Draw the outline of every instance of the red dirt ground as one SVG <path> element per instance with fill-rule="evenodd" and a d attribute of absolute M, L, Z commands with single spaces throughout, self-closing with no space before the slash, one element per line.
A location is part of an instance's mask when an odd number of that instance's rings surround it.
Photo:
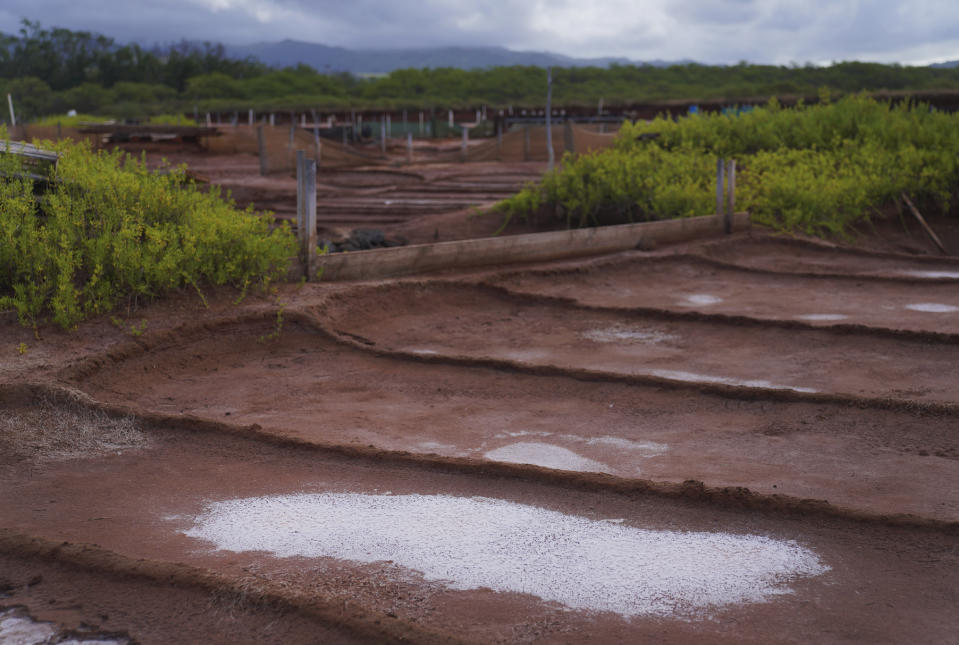
<path fill-rule="evenodd" d="M 4 346 L 0 378 L 0 607 L 19 605 L 66 630 L 125 634 L 139 642 L 478 642 L 541 643 L 630 642 L 947 643 L 959 628 L 959 387 L 959 311 L 957 261 L 902 253 L 912 233 L 869 238 L 850 249 L 754 232 L 605 258 L 358 284 L 282 285 L 274 296 L 254 296 L 235 306 L 228 290 L 210 294 L 208 309 L 186 292 L 123 315 L 129 324 L 147 320 L 147 332 L 138 337 L 105 319 L 91 320 L 70 333 L 44 328 L 39 341 L 7 315 L 0 317 Z M 569 608 L 530 594 L 457 587 L 395 564 L 224 550 L 184 534 L 210 502 L 246 497 L 330 492 L 500 499 L 590 520 L 614 520 L 631 529 L 730 533 L 793 541 L 814 552 L 828 572 L 789 580 L 786 593 L 688 616 L 623 614 Z M 908 309 L 918 303 L 943 305 L 940 312 Z M 802 319 L 807 314 L 843 315 L 842 320 Z M 50 434 L 53 426 L 77 432 Z"/>

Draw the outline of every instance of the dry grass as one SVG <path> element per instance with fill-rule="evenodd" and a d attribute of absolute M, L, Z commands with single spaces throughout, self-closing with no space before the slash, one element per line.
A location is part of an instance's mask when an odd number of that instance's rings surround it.
<path fill-rule="evenodd" d="M 35 406 L 0 409 L 0 451 L 13 460 L 46 461 L 66 460 L 124 450 L 145 445 L 146 437 L 139 429 L 133 417 L 116 418 L 72 400 L 41 398 Z"/>

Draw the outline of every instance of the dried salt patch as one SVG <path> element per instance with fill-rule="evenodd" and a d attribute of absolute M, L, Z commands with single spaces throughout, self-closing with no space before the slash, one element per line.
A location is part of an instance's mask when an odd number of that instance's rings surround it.
<path fill-rule="evenodd" d="M 905 305 L 905 308 L 913 311 L 933 313 L 950 313 L 959 311 L 959 307 L 945 304 L 935 303 L 916 303 Z"/>
<path fill-rule="evenodd" d="M 9 610 L 0 614 L 0 643 L 20 645 L 40 645 L 49 642 L 57 632 L 50 623 L 35 622 L 33 619 L 14 610 Z"/>
<path fill-rule="evenodd" d="M 772 596 L 791 593 L 788 583 L 799 577 L 819 575 L 829 570 L 812 551 L 795 543 L 756 535 L 648 530 L 584 518 L 503 500 L 432 495 L 381 496 L 350 493 L 321 493 L 236 499 L 209 504 L 186 535 L 213 543 L 220 551 L 266 551 L 278 557 L 331 557 L 363 563 L 388 562 L 420 572 L 427 581 L 441 581 L 454 590 L 486 588 L 502 592 L 528 593 L 576 609 L 617 612 L 622 615 L 691 615 L 730 605 L 766 601 Z"/>
<path fill-rule="evenodd" d="M 631 450 L 640 452 L 642 457 L 655 457 L 668 451 L 668 445 L 660 443 L 644 441 L 638 442 L 617 437 L 605 436 L 586 439 L 585 442 L 588 445 L 595 445 L 599 444 L 612 446 L 622 450 Z"/>
<path fill-rule="evenodd" d="M 656 344 L 677 339 L 675 335 L 653 329 L 635 328 L 629 328 L 618 326 L 612 326 L 604 329 L 593 329 L 585 331 L 580 335 L 585 339 L 595 342 L 603 343 L 626 342 L 635 342 L 651 344 Z"/>
<path fill-rule="evenodd" d="M 899 273 L 913 277 L 928 278 L 948 278 L 959 279 L 959 272 L 955 271 L 933 271 L 911 270 L 907 270 Z"/>
<path fill-rule="evenodd" d="M 607 466 L 599 462 L 583 457 L 572 451 L 562 447 L 550 444 L 537 442 L 521 442 L 501 447 L 488 452 L 484 456 L 491 460 L 510 463 L 527 464 L 562 470 L 585 472 L 611 472 Z"/>
<path fill-rule="evenodd" d="M 818 391 L 811 388 L 775 384 L 765 380 L 745 380 L 728 377 L 706 375 L 676 370 L 665 370 L 657 369 L 650 372 L 653 376 L 664 378 L 689 382 L 713 383 L 737 386 L 782 390 L 789 390 L 806 393 L 814 393 Z"/>
<path fill-rule="evenodd" d="M 805 314 L 796 317 L 800 319 L 810 321 L 833 321 L 844 320 L 848 318 L 848 315 L 838 314 Z"/>
<path fill-rule="evenodd" d="M 439 353 L 435 350 L 422 348 L 415 348 L 409 350 L 411 353 L 423 355 L 435 355 Z"/>
<path fill-rule="evenodd" d="M 691 305 L 710 305 L 717 304 L 723 301 L 722 298 L 708 294 L 692 294 L 684 296 L 684 304 Z"/>

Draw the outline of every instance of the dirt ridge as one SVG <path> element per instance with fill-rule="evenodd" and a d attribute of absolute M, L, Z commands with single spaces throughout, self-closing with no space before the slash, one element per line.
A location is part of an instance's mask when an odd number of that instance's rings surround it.
<path fill-rule="evenodd" d="M 116 417 L 134 417 L 156 432 L 181 431 L 227 435 L 283 448 L 290 448 L 357 461 L 395 464 L 435 472 L 497 477 L 537 483 L 580 491 L 599 491 L 634 497 L 650 496 L 727 509 L 747 510 L 788 517 L 817 517 L 843 520 L 862 524 L 924 530 L 959 536 L 959 521 L 942 520 L 910 514 L 881 514 L 833 504 L 826 500 L 760 493 L 738 486 L 709 486 L 699 480 L 687 480 L 681 483 L 622 477 L 608 474 L 560 470 L 527 464 L 519 464 L 464 457 L 455 457 L 328 442 L 310 441 L 263 429 L 259 424 L 239 425 L 188 415 L 165 414 L 130 406 L 102 403 L 86 395 L 78 397 L 75 389 L 50 384 L 25 382 L 14 384 L 0 384 L 0 402 L 22 406 L 39 397 L 64 398 Z"/>
<path fill-rule="evenodd" d="M 63 563 L 84 570 L 121 577 L 142 579 L 157 584 L 197 589 L 202 591 L 232 594 L 241 600 L 276 609 L 294 611 L 331 627 L 343 630 L 357 637 L 380 643 L 413 643 L 458 645 L 472 642 L 458 637 L 436 632 L 398 618 L 377 617 L 359 606 L 349 606 L 345 602 L 300 595 L 261 579 L 256 580 L 261 588 L 253 592 L 237 578 L 182 564 L 130 558 L 93 544 L 62 542 L 17 533 L 0 527 L 0 552 L 21 558 Z"/>

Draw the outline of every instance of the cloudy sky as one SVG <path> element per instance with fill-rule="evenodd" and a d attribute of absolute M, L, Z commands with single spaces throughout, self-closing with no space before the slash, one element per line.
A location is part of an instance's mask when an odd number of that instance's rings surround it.
<path fill-rule="evenodd" d="M 622 56 L 636 60 L 691 59 L 706 63 L 734 63 L 741 60 L 778 64 L 856 60 L 918 64 L 959 59 L 959 0 L 407 0 L 150 0 L 4 0 L 0 9 L 0 32 L 15 33 L 22 17 L 41 21 L 43 25 L 101 32 L 122 42 L 133 41 L 148 45 L 186 38 L 240 44 L 289 38 L 353 48 L 419 47 L 452 45 L 503 46 L 511 49 L 548 51 L 575 56 Z"/>

